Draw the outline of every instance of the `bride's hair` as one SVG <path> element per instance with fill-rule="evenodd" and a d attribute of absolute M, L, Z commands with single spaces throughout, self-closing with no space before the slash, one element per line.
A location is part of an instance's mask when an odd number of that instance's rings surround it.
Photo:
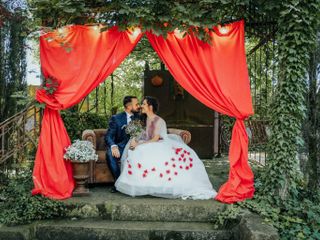
<path fill-rule="evenodd" d="M 151 105 L 153 108 L 153 112 L 156 113 L 158 112 L 159 107 L 159 103 L 157 98 L 149 96 L 145 96 L 143 99 L 143 101 L 146 100 L 146 101 L 149 106 Z"/>

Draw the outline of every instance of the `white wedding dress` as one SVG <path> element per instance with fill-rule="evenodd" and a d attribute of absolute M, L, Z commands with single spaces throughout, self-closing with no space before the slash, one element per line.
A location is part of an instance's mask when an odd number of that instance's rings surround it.
<path fill-rule="evenodd" d="M 213 199 L 217 194 L 209 180 L 204 165 L 195 152 L 187 145 L 186 145 L 178 135 L 171 134 L 167 134 L 167 130 L 165 121 L 157 115 L 152 122 L 147 121 L 146 132 L 144 138 L 145 141 L 151 139 L 156 135 L 160 135 L 161 139 L 156 142 L 140 144 L 133 150 L 129 149 L 130 141 L 127 145 L 121 159 L 122 169 L 121 174 L 115 184 L 116 189 L 121 192 L 133 196 L 150 195 L 160 197 L 171 198 L 194 199 Z"/>

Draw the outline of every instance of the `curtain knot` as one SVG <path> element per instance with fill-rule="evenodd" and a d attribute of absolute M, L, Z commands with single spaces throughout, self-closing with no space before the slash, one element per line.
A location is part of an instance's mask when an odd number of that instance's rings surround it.
<path fill-rule="evenodd" d="M 36 93 L 36 100 L 40 103 L 45 103 L 48 108 L 55 110 L 61 110 L 63 108 L 62 104 L 59 103 L 56 99 L 54 95 L 55 94 L 51 94 L 47 93 L 44 89 L 38 89 Z"/>

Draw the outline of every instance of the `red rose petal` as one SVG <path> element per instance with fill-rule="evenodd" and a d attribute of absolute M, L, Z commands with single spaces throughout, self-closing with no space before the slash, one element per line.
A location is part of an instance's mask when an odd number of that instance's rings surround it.
<path fill-rule="evenodd" d="M 131 168 L 132 167 L 129 163 L 128 166 L 128 168 Z"/>
<path fill-rule="evenodd" d="M 144 179 L 147 175 L 145 174 L 143 174 Z"/>
<path fill-rule="evenodd" d="M 156 169 L 154 168 L 152 168 L 152 171 L 156 171 Z"/>
<path fill-rule="evenodd" d="M 161 172 L 160 175 L 161 179 L 163 176 L 163 174 Z"/>
<path fill-rule="evenodd" d="M 138 164 L 138 168 L 141 168 L 142 166 L 139 162 Z"/>
<path fill-rule="evenodd" d="M 171 181 L 171 178 L 168 178 L 168 181 Z"/>
<path fill-rule="evenodd" d="M 183 158 L 179 158 L 179 161 L 183 160 L 181 159 Z"/>
<path fill-rule="evenodd" d="M 185 159 L 184 157 L 183 162 L 186 162 L 186 158 Z"/>
<path fill-rule="evenodd" d="M 175 158 L 171 158 L 171 161 L 175 161 Z"/>
<path fill-rule="evenodd" d="M 186 149 L 185 151 L 184 149 L 184 153 L 187 153 Z"/>
<path fill-rule="evenodd" d="M 188 159 L 191 161 L 193 161 L 193 159 L 191 158 Z"/>
<path fill-rule="evenodd" d="M 181 154 L 182 159 L 184 156 L 184 154 Z"/>
<path fill-rule="evenodd" d="M 166 167 L 169 163 L 167 162 L 165 162 Z"/>
<path fill-rule="evenodd" d="M 174 175 L 178 175 L 178 173 L 176 172 L 174 172 Z"/>
<path fill-rule="evenodd" d="M 189 168 L 193 167 L 193 165 L 191 162 L 189 166 L 191 167 Z"/>
<path fill-rule="evenodd" d="M 174 168 L 177 166 L 174 164 L 171 166 Z"/>
<path fill-rule="evenodd" d="M 148 172 L 147 168 L 145 171 L 144 169 L 144 173 L 148 173 Z"/>
<path fill-rule="evenodd" d="M 189 170 L 189 166 L 185 166 L 187 167 L 184 169 Z"/>
<path fill-rule="evenodd" d="M 166 170 L 166 173 L 169 174 L 170 172 L 170 170 Z"/>
<path fill-rule="evenodd" d="M 132 171 L 128 171 L 128 174 L 131 175 L 132 175 Z"/>
<path fill-rule="evenodd" d="M 183 169 L 183 167 L 184 166 L 180 165 L 180 169 Z"/>

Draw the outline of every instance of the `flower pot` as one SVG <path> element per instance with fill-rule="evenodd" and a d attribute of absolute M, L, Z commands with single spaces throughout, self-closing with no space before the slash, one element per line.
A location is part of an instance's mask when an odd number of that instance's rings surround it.
<path fill-rule="evenodd" d="M 76 184 L 75 188 L 73 192 L 73 196 L 88 196 L 89 194 L 89 190 L 86 186 L 86 183 L 89 177 L 89 162 L 83 162 L 72 160 L 73 176 L 76 183 Z"/>

